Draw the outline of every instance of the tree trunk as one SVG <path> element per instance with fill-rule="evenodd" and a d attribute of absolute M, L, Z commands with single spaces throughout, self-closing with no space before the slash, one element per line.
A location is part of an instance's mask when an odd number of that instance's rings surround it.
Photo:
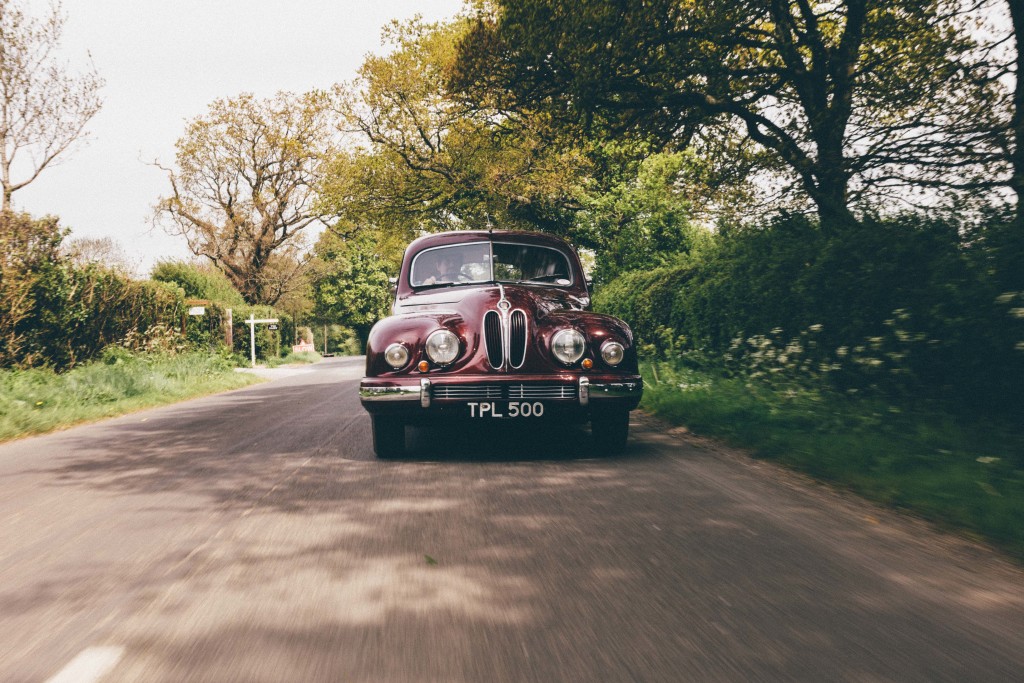
<path fill-rule="evenodd" d="M 807 187 L 808 192 L 815 203 L 823 232 L 828 235 L 837 235 L 847 231 L 858 223 L 849 206 L 849 177 L 844 168 L 844 160 L 841 141 L 837 144 L 818 145 L 818 158 L 815 164 L 813 187 Z"/>
<path fill-rule="evenodd" d="M 1024 232 L 1024 47 L 1021 42 L 1024 35 L 1024 4 L 1017 0 L 1008 0 L 1016 43 L 1016 82 L 1013 98 L 1013 109 L 1011 123 L 1012 128 L 1011 159 L 1013 174 L 1011 180 L 1011 187 L 1017 196 L 1016 213 L 1017 232 Z"/>
<path fill-rule="evenodd" d="M 817 188 L 812 197 L 816 205 L 822 231 L 828 235 L 835 235 L 842 234 L 859 223 L 849 207 L 848 202 L 846 182 L 836 183 L 819 182 Z"/>

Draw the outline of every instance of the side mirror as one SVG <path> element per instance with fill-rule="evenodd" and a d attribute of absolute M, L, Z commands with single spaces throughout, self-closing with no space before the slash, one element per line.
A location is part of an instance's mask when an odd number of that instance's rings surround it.
<path fill-rule="evenodd" d="M 398 277 L 389 277 L 388 282 L 389 280 L 389 290 L 391 297 L 395 297 L 397 294 L 397 283 Z"/>

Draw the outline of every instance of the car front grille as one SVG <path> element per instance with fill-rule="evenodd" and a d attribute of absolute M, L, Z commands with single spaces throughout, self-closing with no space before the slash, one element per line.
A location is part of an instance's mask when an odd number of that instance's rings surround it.
<path fill-rule="evenodd" d="M 488 361 L 492 368 L 499 370 L 506 369 L 506 359 L 511 369 L 518 369 L 522 367 L 526 357 L 528 330 L 527 316 L 523 310 L 512 311 L 504 321 L 502 315 L 492 310 L 484 313 L 484 339 Z"/>

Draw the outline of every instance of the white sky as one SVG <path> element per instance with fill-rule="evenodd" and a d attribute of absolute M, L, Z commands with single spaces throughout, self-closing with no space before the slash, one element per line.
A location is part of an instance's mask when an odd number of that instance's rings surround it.
<path fill-rule="evenodd" d="M 393 19 L 407 19 L 419 12 L 427 21 L 451 17 L 463 7 L 459 0 L 64 0 L 65 30 L 61 47 L 72 72 L 81 71 L 90 53 L 100 75 L 107 81 L 102 93 L 104 107 L 89 124 L 90 138 L 85 145 L 77 145 L 57 166 L 48 168 L 36 181 L 13 195 L 14 208 L 37 216 L 54 213 L 75 237 L 113 237 L 145 275 L 160 258 L 184 258 L 189 255 L 183 240 L 151 227 L 152 206 L 169 188 L 164 174 L 146 163 L 158 159 L 166 165 L 173 165 L 173 145 L 184 131 L 186 121 L 204 113 L 212 100 L 250 91 L 263 98 L 281 90 L 302 92 L 352 79 L 367 53 L 381 53 L 380 28 Z M 36 17 L 46 14 L 49 0 L 26 0 L 24 7 Z"/>

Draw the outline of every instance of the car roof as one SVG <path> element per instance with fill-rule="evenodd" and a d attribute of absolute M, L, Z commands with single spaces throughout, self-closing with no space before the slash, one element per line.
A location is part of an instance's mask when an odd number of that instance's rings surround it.
<path fill-rule="evenodd" d="M 412 254 L 427 248 L 453 244 L 492 241 L 501 241 L 510 239 L 516 242 L 540 245 L 574 251 L 570 245 L 563 239 L 548 234 L 536 232 L 497 230 L 490 231 L 484 230 L 462 230 L 429 234 L 416 239 L 407 247 L 407 253 Z"/>

